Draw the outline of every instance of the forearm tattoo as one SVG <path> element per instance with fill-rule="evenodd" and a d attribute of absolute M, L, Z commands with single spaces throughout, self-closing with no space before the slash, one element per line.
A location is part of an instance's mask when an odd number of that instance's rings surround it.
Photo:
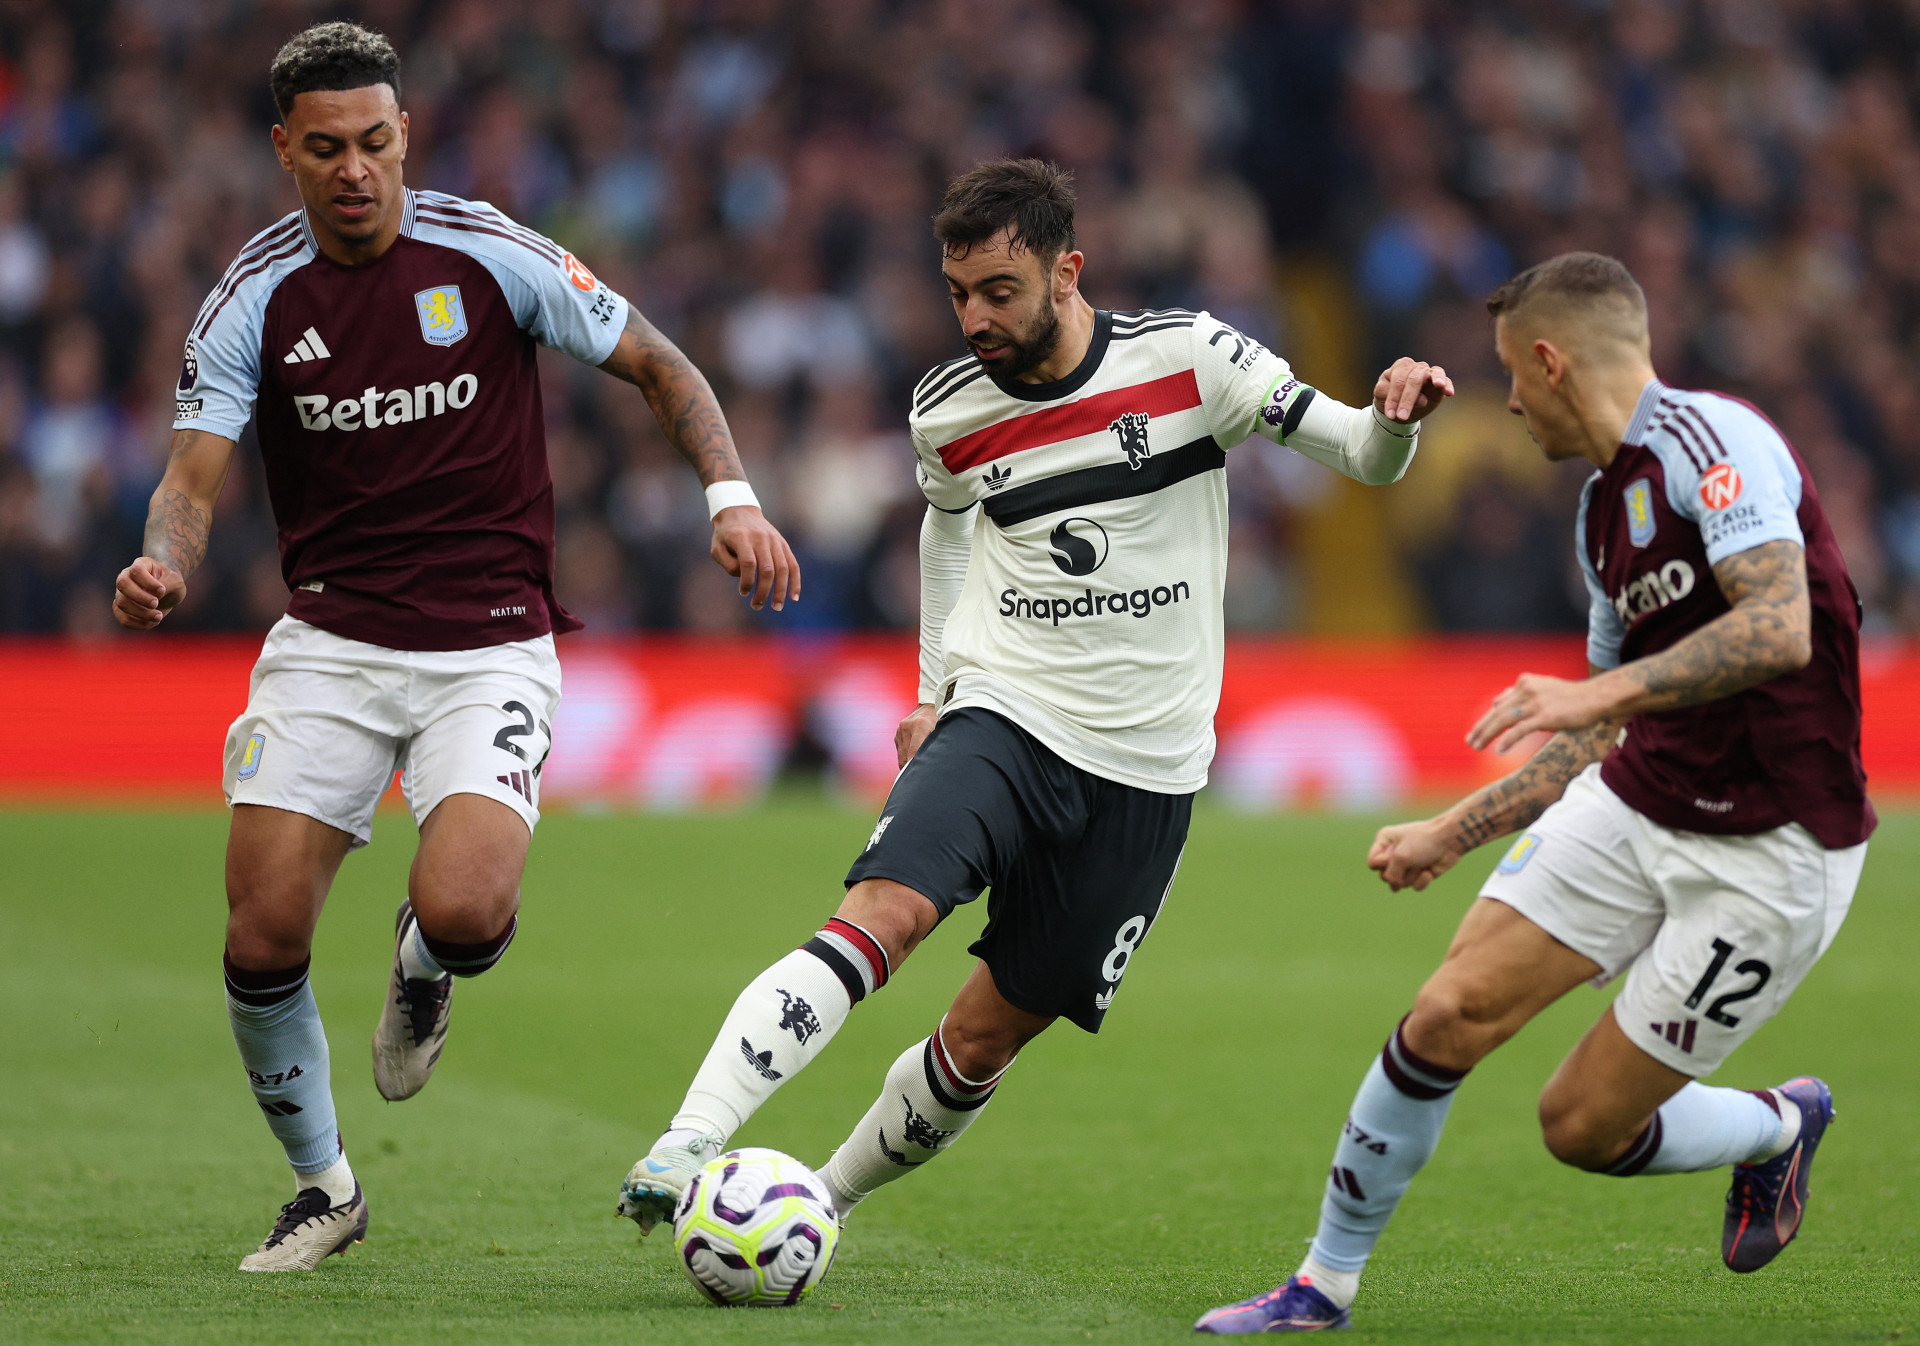
<path fill-rule="evenodd" d="M 1455 834 L 1462 854 L 1491 840 L 1529 825 L 1562 795 L 1568 783 L 1593 763 L 1604 759 L 1617 739 L 1621 721 L 1607 720 L 1585 729 L 1558 732 L 1519 769 L 1479 791 L 1461 804 Z"/>
<path fill-rule="evenodd" d="M 703 487 L 721 481 L 744 481 L 746 476 L 713 390 L 698 368 L 630 304 L 625 329 L 613 355 L 601 367 L 640 388 L 670 444 L 696 471 Z"/>
<path fill-rule="evenodd" d="M 1798 544 L 1781 539 L 1732 555 L 1714 566 L 1714 575 L 1732 610 L 1686 636 L 1668 649 L 1626 665 L 1619 671 L 1638 688 L 1629 705 L 1635 713 L 1688 706 L 1728 696 L 1804 665 L 1810 650 L 1810 610 L 1803 550 Z"/>
<path fill-rule="evenodd" d="M 205 558 L 210 535 L 211 517 L 209 512 L 196 506 L 185 491 L 164 486 L 154 495 L 145 527 L 144 548 L 149 556 L 176 571 L 184 578 L 191 576 Z"/>

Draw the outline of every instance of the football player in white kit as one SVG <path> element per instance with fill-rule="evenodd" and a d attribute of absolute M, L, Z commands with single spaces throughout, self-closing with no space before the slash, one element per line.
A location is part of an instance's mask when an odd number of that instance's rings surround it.
<path fill-rule="evenodd" d="M 1193 794 L 1206 782 L 1223 664 L 1222 599 L 1228 528 L 1225 452 L 1257 433 L 1368 484 L 1397 481 L 1414 454 L 1418 422 L 1453 391 L 1444 370 L 1404 358 L 1378 379 L 1372 408 L 1348 408 L 1302 384 L 1278 355 L 1203 312 L 1096 310 L 1081 294 L 1069 177 L 1039 160 L 984 162 L 952 183 L 935 222 L 952 302 L 971 353 L 934 369 L 916 389 L 910 422 L 923 493 L 920 704 L 896 735 L 902 769 L 832 920 L 741 993 L 668 1129 L 625 1180 L 618 1207 L 646 1230 L 668 1214 L 690 1178 L 769 1096 L 817 1055 L 851 1013 L 949 913 L 991 887 L 986 930 L 970 949 L 980 959 L 940 1025 L 892 1063 L 877 1101 L 833 1156 L 824 1174 L 842 1216 L 878 1187 L 941 1153 L 976 1119 L 1019 1049 L 1059 1017 L 1096 1032 L 1170 890 L 1186 838 Z"/>

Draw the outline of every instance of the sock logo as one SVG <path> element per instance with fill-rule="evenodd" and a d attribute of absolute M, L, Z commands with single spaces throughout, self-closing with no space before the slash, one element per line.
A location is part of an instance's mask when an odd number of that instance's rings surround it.
<path fill-rule="evenodd" d="M 301 1113 L 303 1108 L 293 1103 L 285 1101 L 277 1102 L 257 1101 L 262 1110 L 269 1115 L 290 1116 Z"/>
<path fill-rule="evenodd" d="M 740 1044 L 744 1059 L 763 1077 L 769 1081 L 777 1081 L 783 1077 L 783 1073 L 772 1068 L 772 1054 L 770 1050 L 756 1054 L 748 1039 L 742 1037 Z"/>
<path fill-rule="evenodd" d="M 932 1126 L 926 1117 L 918 1113 L 909 1099 L 902 1095 L 902 1100 L 905 1107 L 905 1117 L 903 1127 L 903 1139 L 905 1143 L 935 1151 L 957 1134 L 957 1130 L 943 1130 Z"/>
<path fill-rule="evenodd" d="M 784 1001 L 783 1014 L 778 1028 L 784 1031 L 791 1031 L 802 1046 L 813 1036 L 822 1032 L 823 1028 L 812 1008 L 803 998 L 794 996 L 784 989 L 775 988 Z"/>
<path fill-rule="evenodd" d="M 888 1147 L 884 1133 L 884 1128 L 880 1128 L 877 1133 L 878 1141 L 881 1151 L 888 1161 L 899 1167 L 915 1167 L 927 1160 L 910 1160 L 904 1153 L 895 1151 Z"/>
<path fill-rule="evenodd" d="M 1349 1115 L 1343 1127 L 1344 1135 L 1355 1143 L 1375 1154 L 1385 1156 L 1389 1150 L 1386 1141 L 1376 1139 L 1355 1124 Z"/>
<path fill-rule="evenodd" d="M 1364 1202 L 1367 1198 L 1357 1178 L 1352 1169 L 1335 1166 L 1331 1169 L 1329 1180 L 1334 1188 L 1350 1196 L 1355 1200 Z"/>

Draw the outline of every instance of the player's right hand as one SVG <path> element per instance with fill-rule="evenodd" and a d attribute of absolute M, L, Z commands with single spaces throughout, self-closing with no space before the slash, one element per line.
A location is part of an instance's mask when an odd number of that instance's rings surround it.
<path fill-rule="evenodd" d="M 896 730 L 895 742 L 899 768 L 903 769 L 915 754 L 937 723 L 937 708 L 930 704 L 921 702 L 907 717 L 902 720 Z"/>
<path fill-rule="evenodd" d="M 1367 857 L 1367 864 L 1396 892 L 1408 887 L 1420 892 L 1459 861 L 1462 853 L 1451 839 L 1451 829 L 1435 818 L 1421 821 L 1384 827 L 1378 832 Z"/>
<path fill-rule="evenodd" d="M 135 630 L 148 630 L 158 625 L 181 601 L 186 591 L 186 581 L 179 572 L 150 557 L 140 557 L 118 575 L 112 609 L 115 619 L 124 627 Z"/>

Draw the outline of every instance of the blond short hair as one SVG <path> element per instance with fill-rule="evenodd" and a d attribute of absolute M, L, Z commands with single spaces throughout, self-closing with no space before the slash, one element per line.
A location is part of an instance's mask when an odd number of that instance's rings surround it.
<path fill-rule="evenodd" d="M 1644 349 L 1648 341 L 1647 306 L 1644 291 L 1625 266 L 1614 258 L 1591 252 L 1564 253 L 1527 269 L 1501 285 L 1485 302 L 1489 313 L 1547 336 L 1557 335 L 1577 345 L 1584 336 Z"/>

